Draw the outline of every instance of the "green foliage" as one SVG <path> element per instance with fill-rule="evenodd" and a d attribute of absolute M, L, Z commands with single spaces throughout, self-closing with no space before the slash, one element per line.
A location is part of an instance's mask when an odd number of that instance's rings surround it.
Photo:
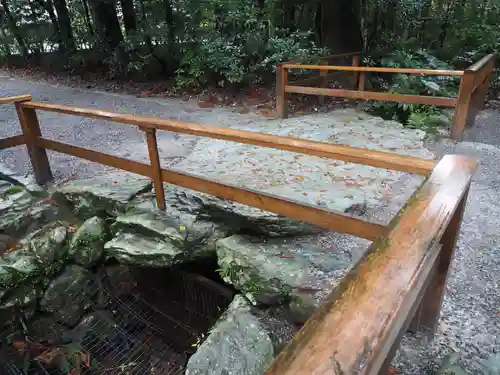
<path fill-rule="evenodd" d="M 399 94 L 450 97 L 455 97 L 458 93 L 459 80 L 451 77 L 397 74 L 391 76 L 383 75 L 377 76 L 374 82 L 380 90 Z M 368 111 L 387 119 L 394 119 L 413 128 L 417 128 L 433 133 L 439 125 L 443 122 L 441 118 L 444 113 L 442 109 L 430 106 L 407 103 L 381 102 L 374 102 L 367 106 Z M 368 64 L 397 68 L 451 69 L 450 65 L 423 50 L 413 52 L 399 50 L 389 55 L 385 56 L 379 61 L 368 61 Z"/>
<path fill-rule="evenodd" d="M 264 11 L 258 7 L 254 0 L 224 1 L 203 2 L 200 8 L 188 15 L 188 20 L 194 26 L 188 33 L 189 41 L 181 46 L 181 52 L 182 57 L 177 74 L 177 84 L 181 87 L 214 84 L 225 86 L 233 84 L 247 84 L 268 79 L 274 70 L 276 63 L 294 59 L 305 60 L 312 56 L 324 55 L 327 50 L 316 46 L 312 33 L 305 31 L 288 32 L 287 30 L 273 26 L 270 20 L 272 12 L 271 8 Z M 195 23 L 192 19 L 197 19 L 202 16 L 200 23 Z"/>

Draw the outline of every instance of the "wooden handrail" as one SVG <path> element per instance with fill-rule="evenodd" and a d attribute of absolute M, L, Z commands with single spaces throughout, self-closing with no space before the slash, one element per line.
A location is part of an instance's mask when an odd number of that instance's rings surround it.
<path fill-rule="evenodd" d="M 458 229 L 454 217 L 461 217 L 465 199 L 476 166 L 475 162 L 461 156 L 448 155 L 441 160 L 428 180 L 398 218 L 392 222 L 393 227 L 387 238 L 372 245 L 364 259 L 360 261 L 327 300 L 306 323 L 292 341 L 280 354 L 266 374 L 292 375 L 307 374 L 367 374 L 374 375 L 379 373 L 393 345 L 395 336 L 403 329 L 408 312 L 414 305 L 425 280 L 438 261 L 437 272 L 444 273 L 444 282 L 447 270 L 440 266 L 451 257 Z M 436 244 L 443 238 L 443 256 L 439 259 Z M 443 280 L 439 273 L 439 280 Z"/>
<path fill-rule="evenodd" d="M 141 116 L 122 114 L 93 109 L 76 108 L 71 106 L 50 104 L 35 102 L 26 102 L 21 104 L 22 107 L 91 118 L 138 126 L 145 129 L 154 129 L 201 136 L 247 144 L 278 149 L 317 156 L 341 160 L 349 162 L 400 171 L 425 175 L 429 175 L 435 166 L 435 161 L 385 152 L 328 144 L 320 142 L 303 140 L 291 137 L 285 137 L 233 129 L 163 119 L 147 116 Z"/>
<path fill-rule="evenodd" d="M 494 59 L 495 54 L 491 54 L 484 56 L 484 57 L 472 65 L 468 68 L 466 69 L 469 71 L 476 72 L 481 69 L 485 67 L 491 60 L 495 60 Z"/>
<path fill-rule="evenodd" d="M 286 85 L 285 88 L 286 92 L 291 93 L 296 93 L 308 95 L 317 95 L 339 97 L 368 100 L 383 100 L 397 102 L 420 104 L 433 105 L 454 108 L 457 102 L 456 98 L 439 97 L 419 95 L 411 95 L 391 93 L 382 92 L 364 91 L 320 88 L 290 85 Z"/>
<path fill-rule="evenodd" d="M 221 198 L 244 204 L 317 225 L 323 228 L 342 232 L 368 239 L 372 241 L 386 234 L 386 229 L 383 225 L 345 216 L 318 208 L 314 206 L 243 188 L 221 183 L 204 178 L 166 169 L 159 169 L 162 181 L 209 194 Z M 109 155 L 77 146 L 69 145 L 55 141 L 41 138 L 36 141 L 39 147 L 78 157 L 138 174 L 154 178 L 155 169 L 149 165 L 131 160 Z"/>
<path fill-rule="evenodd" d="M 30 95 L 20 95 L 22 96 L 6 97 L 0 98 L 0 104 L 13 103 L 27 101 L 32 100 L 32 96 Z"/>
<path fill-rule="evenodd" d="M 355 66 L 340 66 L 318 65 L 285 64 L 282 64 L 283 68 L 290 69 L 299 69 L 322 70 L 344 71 L 365 72 L 393 73 L 412 74 L 430 75 L 453 76 L 462 76 L 464 73 L 464 71 L 454 70 L 441 70 L 423 69 L 401 68 L 394 68 Z"/>

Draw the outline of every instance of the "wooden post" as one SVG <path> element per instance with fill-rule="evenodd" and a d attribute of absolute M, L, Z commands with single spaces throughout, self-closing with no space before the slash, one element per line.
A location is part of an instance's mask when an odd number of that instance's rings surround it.
<path fill-rule="evenodd" d="M 451 136 L 452 139 L 457 140 L 461 139 L 469 117 L 469 112 L 471 104 L 472 92 L 474 88 L 475 76 L 474 72 L 468 71 L 470 70 L 465 70 L 461 80 L 457 101 L 457 104 L 455 112 L 452 123 Z"/>
<path fill-rule="evenodd" d="M 354 72 L 353 84 L 353 88 L 356 89 L 360 88 L 359 87 L 360 81 L 360 72 Z M 357 67 L 359 67 L 361 59 L 360 60 L 360 55 L 354 55 L 352 59 L 352 66 Z"/>
<path fill-rule="evenodd" d="M 35 179 L 38 184 L 42 185 L 52 180 L 52 174 L 46 150 L 38 145 L 38 140 L 41 136 L 41 132 L 39 123 L 35 109 L 24 107 L 21 102 L 15 104 L 16 109 L 28 151 L 32 166 L 35 175 Z"/>
<path fill-rule="evenodd" d="M 143 130 L 145 131 L 152 170 L 152 177 L 154 186 L 157 205 L 160 210 L 164 211 L 166 208 L 165 198 L 165 194 L 163 189 L 163 185 L 161 169 L 157 144 L 156 133 L 156 129 L 148 128 Z"/>
<path fill-rule="evenodd" d="M 287 84 L 287 69 L 281 64 L 277 64 L 276 69 L 276 108 L 278 116 L 284 119 L 288 117 L 288 111 L 287 94 L 285 88 Z"/>
<path fill-rule="evenodd" d="M 484 81 L 476 88 L 472 95 L 470 108 L 468 117 L 467 121 L 467 125 L 474 126 L 476 117 L 478 112 L 484 108 L 486 96 L 488 91 L 489 81 L 489 77 L 486 77 Z"/>
<path fill-rule="evenodd" d="M 437 270 L 430 282 L 428 287 L 409 327 L 409 330 L 413 332 L 420 331 L 425 333 L 432 339 L 438 323 L 448 275 L 462 221 L 468 195 L 468 189 L 461 200 L 441 240 L 441 249 L 439 257 Z"/>
<path fill-rule="evenodd" d="M 328 84 L 328 80 L 329 72 L 328 70 L 321 70 L 320 73 L 320 88 L 327 88 Z M 319 96 L 318 102 L 319 100 L 319 105 L 323 106 L 325 102 L 325 96 Z M 320 63 L 323 65 L 328 65 L 329 63 L 329 61 L 328 60 L 324 60 Z"/>

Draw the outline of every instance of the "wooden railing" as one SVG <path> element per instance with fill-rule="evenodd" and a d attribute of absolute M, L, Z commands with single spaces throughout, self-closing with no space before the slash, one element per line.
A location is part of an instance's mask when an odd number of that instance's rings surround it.
<path fill-rule="evenodd" d="M 28 149 L 37 182 L 47 183 L 52 177 L 46 150 L 53 150 L 149 177 L 153 180 L 158 207 L 164 210 L 166 205 L 162 182 L 167 182 L 314 224 L 325 228 L 358 236 L 374 241 L 363 257 L 271 365 L 267 374 L 382 374 L 387 367 L 399 343 L 401 335 L 408 327 L 433 332 L 438 319 L 447 276 L 472 176 L 477 163 L 461 156 L 446 156 L 436 165 L 433 161 L 381 152 L 278 136 L 142 116 L 137 116 L 31 101 L 29 96 L 2 99 L 0 103 L 15 102 L 23 134 L 1 140 L 0 149 L 25 144 Z M 319 209 L 313 206 L 171 170 L 161 168 L 156 138 L 157 130 L 178 132 L 273 148 L 428 176 L 426 181 L 392 222 L 387 226 Z M 47 111 L 104 120 L 136 126 L 145 132 L 151 163 L 147 164 L 44 138 L 41 134 L 36 111 Z"/>
<path fill-rule="evenodd" d="M 472 126 L 478 111 L 483 108 L 488 88 L 489 77 L 494 69 L 494 55 L 490 54 L 465 70 L 442 70 L 372 67 L 366 67 L 360 66 L 360 52 L 341 55 L 334 55 L 335 59 L 341 56 L 352 56 L 352 66 L 328 65 L 328 57 L 319 65 L 305 65 L 289 62 L 278 65 L 276 71 L 276 104 L 278 115 L 283 118 L 287 118 L 287 95 L 291 93 L 298 94 L 339 97 L 353 99 L 389 101 L 455 108 L 455 114 L 452 121 L 451 137 L 456 140 L 461 139 L 466 125 Z M 439 97 L 420 95 L 407 95 L 394 93 L 365 91 L 366 76 L 368 72 L 380 73 L 450 76 L 460 78 L 458 98 Z M 333 71 L 342 72 L 353 72 L 354 89 L 326 89 L 329 79 L 328 73 Z M 289 69 L 316 70 L 320 72 L 319 76 L 293 82 L 288 82 Z M 318 83 L 320 87 L 306 86 Z"/>

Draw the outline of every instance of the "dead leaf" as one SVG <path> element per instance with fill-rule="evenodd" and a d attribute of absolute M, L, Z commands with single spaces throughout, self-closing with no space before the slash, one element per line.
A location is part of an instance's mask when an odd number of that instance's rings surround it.
<path fill-rule="evenodd" d="M 90 355 L 88 352 L 80 352 L 80 356 L 81 362 L 85 367 L 90 368 L 91 364 L 91 360 Z"/>
<path fill-rule="evenodd" d="M 76 225 L 69 225 L 68 230 L 69 233 L 75 233 L 77 229 Z"/>
<path fill-rule="evenodd" d="M 49 365 L 53 365 L 62 354 L 60 348 L 51 348 L 46 350 L 36 357 L 36 360 L 44 364 Z"/>
<path fill-rule="evenodd" d="M 25 340 L 21 339 L 15 339 L 12 344 L 15 349 L 20 353 L 22 354 L 26 352 L 28 348 L 28 344 Z"/>
<path fill-rule="evenodd" d="M 401 371 L 398 370 L 394 368 L 389 368 L 388 373 L 388 375 L 394 375 L 401 374 Z"/>
<path fill-rule="evenodd" d="M 198 105 L 199 108 L 213 108 L 215 107 L 215 103 L 210 102 L 206 101 L 204 102 L 199 102 Z"/>

